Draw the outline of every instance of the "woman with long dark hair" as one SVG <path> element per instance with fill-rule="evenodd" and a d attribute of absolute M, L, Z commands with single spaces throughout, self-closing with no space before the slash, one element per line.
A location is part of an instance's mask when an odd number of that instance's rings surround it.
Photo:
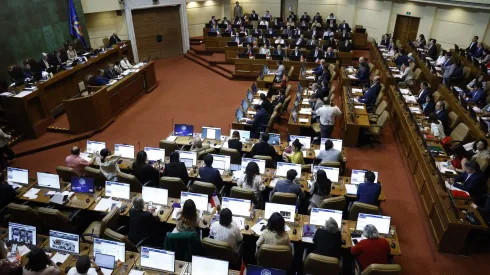
<path fill-rule="evenodd" d="M 263 183 L 257 163 L 251 161 L 248 163 L 244 173 L 242 174 L 237 183 L 238 186 L 248 189 L 252 189 L 255 195 L 257 202 L 261 200 L 262 193 L 265 189 L 265 185 Z"/>
<path fill-rule="evenodd" d="M 146 186 L 158 186 L 159 182 L 159 178 L 160 174 L 159 171 L 152 166 L 147 163 L 147 152 L 143 151 L 138 152 L 135 160 L 132 165 L 132 173 L 139 181 L 142 185 L 146 183 Z"/>
<path fill-rule="evenodd" d="M 199 219 L 195 203 L 191 199 L 187 199 L 182 208 L 177 210 L 178 211 L 176 215 L 177 221 L 176 227 L 173 231 L 173 233 L 183 232 L 188 231 L 196 231 L 196 228 L 199 227 L 200 219 Z"/>
<path fill-rule="evenodd" d="M 325 171 L 323 170 L 318 170 L 314 176 L 314 177 L 310 193 L 312 195 L 310 199 L 310 211 L 312 207 L 313 208 L 318 208 L 323 200 L 329 198 L 330 196 L 331 187 L 332 183 L 330 179 L 328 179 L 328 178 Z"/>

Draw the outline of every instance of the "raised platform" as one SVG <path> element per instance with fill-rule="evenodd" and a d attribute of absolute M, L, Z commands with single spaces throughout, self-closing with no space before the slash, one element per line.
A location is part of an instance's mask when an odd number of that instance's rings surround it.
<path fill-rule="evenodd" d="M 225 53 L 214 53 L 206 52 L 204 44 L 198 45 L 191 45 L 191 49 L 183 56 L 206 68 L 228 79 L 233 79 L 234 65 L 227 64 L 225 60 Z"/>

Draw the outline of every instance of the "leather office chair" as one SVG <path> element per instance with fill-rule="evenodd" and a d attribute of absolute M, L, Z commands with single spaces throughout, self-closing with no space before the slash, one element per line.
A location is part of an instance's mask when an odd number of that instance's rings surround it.
<path fill-rule="evenodd" d="M 359 273 L 360 267 L 357 271 L 356 269 L 356 274 L 365 275 L 397 275 L 402 273 L 402 269 L 400 265 L 398 264 L 370 264 L 364 271 L 360 272 Z"/>
<path fill-rule="evenodd" d="M 277 112 L 273 112 L 266 127 L 265 132 L 269 133 L 275 131 L 273 128 L 274 128 L 275 120 L 278 114 Z"/>
<path fill-rule="evenodd" d="M 374 69 L 376 70 L 372 71 L 371 76 L 372 77 L 380 76 L 378 75 L 380 74 L 378 69 Z"/>
<path fill-rule="evenodd" d="M 63 182 L 71 183 L 71 180 L 72 176 L 78 177 L 78 173 L 77 175 L 72 168 L 63 166 L 57 166 L 56 169 L 56 171 L 60 178 Z"/>
<path fill-rule="evenodd" d="M 330 78 L 329 82 L 331 85 L 336 78 L 337 73 L 334 71 L 331 73 L 331 78 Z"/>
<path fill-rule="evenodd" d="M 457 141 L 462 142 L 466 139 L 469 133 L 469 128 L 463 123 L 459 123 L 454 129 L 451 133 L 450 136 L 453 142 Z"/>
<path fill-rule="evenodd" d="M 373 138 L 378 137 L 382 135 L 382 129 L 388 119 L 388 111 L 385 110 L 378 118 L 375 124 L 371 124 L 370 126 L 365 133 L 369 143 L 374 148 L 373 142 L 381 143 Z"/>
<path fill-rule="evenodd" d="M 384 93 L 385 89 L 385 85 L 384 84 L 380 84 L 381 87 L 380 92 L 381 94 L 381 92 Z"/>
<path fill-rule="evenodd" d="M 144 239 L 137 244 L 133 244 L 126 235 L 121 234 L 107 227 L 102 235 L 104 239 L 125 243 L 125 249 L 134 252 L 138 252 L 138 248 L 141 244 L 147 240 L 147 238 Z"/>
<path fill-rule="evenodd" d="M 289 106 L 289 104 L 291 100 L 291 95 L 288 95 L 285 100 L 282 106 L 281 112 L 280 112 L 281 114 L 287 112 L 287 110 Z"/>
<path fill-rule="evenodd" d="M 25 79 L 24 73 L 21 67 L 22 66 L 20 66 L 16 64 L 13 64 L 8 67 L 8 73 L 12 81 L 13 82 L 26 80 Z"/>
<path fill-rule="evenodd" d="M 84 170 L 85 174 L 83 175 L 86 177 L 93 178 L 96 186 L 100 186 L 104 187 L 107 179 L 105 177 L 99 169 L 97 169 L 90 167 L 86 166 Z"/>
<path fill-rule="evenodd" d="M 331 74 L 335 71 L 336 67 L 335 65 L 331 63 L 331 64 L 328 65 L 328 70 L 329 70 Z"/>
<path fill-rule="evenodd" d="M 314 275 L 338 275 L 340 271 L 340 263 L 337 258 L 320 255 L 321 254 L 309 253 L 304 262 L 304 273 Z"/>
<path fill-rule="evenodd" d="M 107 228 L 112 229 L 117 227 L 120 216 L 120 209 L 117 207 L 113 207 L 110 212 L 108 212 L 104 218 L 100 221 L 93 221 L 87 228 L 82 236 L 82 239 L 84 242 L 93 243 L 93 238 L 99 238 L 103 236 L 103 234 Z"/>
<path fill-rule="evenodd" d="M 310 129 L 311 128 L 315 134 L 315 136 L 318 136 L 319 135 L 321 130 L 320 129 L 320 123 L 318 122 L 314 123 L 311 123 Z M 327 98 L 326 96 L 325 98 Z M 324 101 L 326 101 L 325 99 Z"/>
<path fill-rule="evenodd" d="M 380 92 L 377 97 L 376 99 L 375 106 L 379 106 L 384 97 L 384 92 Z"/>
<path fill-rule="evenodd" d="M 217 193 L 215 194 L 219 195 L 219 190 L 217 190 L 215 185 L 211 183 L 199 181 L 194 181 L 191 187 L 191 192 L 195 193 L 204 194 L 208 195 L 208 199 L 211 199 L 213 195 L 213 193 Z"/>
<path fill-rule="evenodd" d="M 230 265 L 237 267 L 238 265 L 238 270 L 241 263 L 242 253 L 241 244 L 238 250 L 238 253 L 234 251 L 231 247 L 228 242 L 224 242 L 207 237 L 202 240 L 202 245 L 204 256 L 214 259 L 222 260 L 224 261 L 228 261 Z"/>
<path fill-rule="evenodd" d="M 413 71 L 415 66 L 415 62 L 409 62 L 409 68 Z"/>
<path fill-rule="evenodd" d="M 171 153 L 179 149 L 177 143 L 173 141 L 168 141 L 164 139 L 159 141 L 159 148 L 165 149 L 165 154 L 169 156 Z"/>
<path fill-rule="evenodd" d="M 270 203 L 274 203 L 290 205 L 296 205 L 297 201 L 297 194 L 278 192 L 276 192 L 272 195 Z"/>
<path fill-rule="evenodd" d="M 250 200 L 255 203 L 256 202 L 256 198 L 254 193 L 253 190 L 239 187 L 238 186 L 234 186 L 231 188 L 230 197 L 232 198 L 236 198 L 241 199 Z"/>
<path fill-rule="evenodd" d="M 374 66 L 375 65 L 370 62 L 368 62 L 369 71 L 372 72 L 374 67 Z"/>
<path fill-rule="evenodd" d="M 340 160 L 338 161 L 322 162 L 319 164 L 318 165 L 318 166 L 331 167 L 337 168 L 341 169 L 342 167 Z"/>
<path fill-rule="evenodd" d="M 382 100 L 380 104 L 377 107 L 374 113 L 370 114 L 372 113 L 368 114 L 368 115 L 370 123 L 376 123 L 377 120 L 382 113 L 384 111 L 387 109 L 387 105 L 386 101 Z"/>
<path fill-rule="evenodd" d="M 273 158 L 271 156 L 255 155 L 252 157 L 256 159 L 265 160 L 266 162 L 266 168 L 273 168 L 275 167 L 275 163 Z"/>
<path fill-rule="evenodd" d="M 182 179 L 175 177 L 161 177 L 159 183 L 159 187 L 168 190 L 168 197 L 175 198 L 180 198 L 181 194 L 181 192 L 187 192 L 188 190 L 187 186 L 182 180 Z"/>
<path fill-rule="evenodd" d="M 432 96 L 434 100 L 434 102 L 437 102 L 444 99 L 442 97 L 441 95 L 438 91 L 436 91 L 432 93 Z"/>
<path fill-rule="evenodd" d="M 119 172 L 117 176 L 118 182 L 130 184 L 130 192 L 141 193 L 142 191 L 142 183 L 140 183 L 138 179 L 133 175 L 127 174 L 128 173 Z"/>
<path fill-rule="evenodd" d="M 451 111 L 448 114 L 448 125 L 449 129 L 448 130 L 454 129 L 459 121 L 459 117 L 455 112 Z"/>
<path fill-rule="evenodd" d="M 257 255 L 257 264 L 260 266 L 278 269 L 284 270 L 288 270 L 291 268 L 292 260 L 292 253 L 290 247 L 286 245 L 276 245 L 264 244 L 260 246 Z"/>
<path fill-rule="evenodd" d="M 44 221 L 39 217 L 39 216 L 36 210 L 35 210 L 29 206 L 22 204 L 11 203 L 7 205 L 7 213 L 11 215 L 9 221 L 12 222 L 26 225 L 35 226 L 39 232 L 43 232 Z"/>
<path fill-rule="evenodd" d="M 370 214 L 379 215 L 379 208 L 376 206 L 359 202 L 355 201 L 352 205 L 349 211 L 348 219 L 352 221 L 357 221 L 358 217 L 360 213 L 366 214 Z"/>
<path fill-rule="evenodd" d="M 291 78 L 294 71 L 294 66 L 291 66 L 290 70 L 289 70 L 287 75 L 289 79 Z"/>
<path fill-rule="evenodd" d="M 225 148 L 221 147 L 220 150 L 219 154 L 221 155 L 230 156 L 230 163 L 233 164 L 241 164 L 241 156 L 237 149 Z"/>
<path fill-rule="evenodd" d="M 288 84 L 285 90 L 285 95 L 289 95 L 291 88 L 292 90 L 292 85 Z"/>
<path fill-rule="evenodd" d="M 336 197 L 333 197 L 325 199 L 322 201 L 319 207 L 323 209 L 329 209 L 343 211 L 345 208 L 347 204 L 347 202 L 344 196 L 340 196 Z"/>
<path fill-rule="evenodd" d="M 273 113 L 276 112 L 274 113 L 279 113 L 280 109 L 281 111 L 282 103 L 278 103 L 274 108 Z"/>
<path fill-rule="evenodd" d="M 211 148 L 207 148 L 203 150 L 201 150 L 198 152 L 197 153 L 197 160 L 203 160 L 203 157 L 206 155 L 214 152 L 214 148 L 210 147 Z"/>
<path fill-rule="evenodd" d="M 50 229 L 57 230 L 63 232 L 68 232 L 75 233 L 76 228 L 73 223 L 74 217 L 75 219 L 76 214 L 80 212 L 80 210 L 73 212 L 69 217 L 64 214 L 60 211 L 56 209 L 50 208 L 41 207 L 37 209 L 37 213 L 42 221 L 43 219 L 45 227 Z"/>
<path fill-rule="evenodd" d="M 330 94 L 329 102 L 333 102 L 335 100 L 335 96 L 336 96 L 334 92 Z"/>

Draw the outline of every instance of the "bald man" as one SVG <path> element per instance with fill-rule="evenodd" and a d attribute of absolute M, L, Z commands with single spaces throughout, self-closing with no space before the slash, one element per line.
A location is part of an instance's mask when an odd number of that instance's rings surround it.
<path fill-rule="evenodd" d="M 71 153 L 70 155 L 66 157 L 65 162 L 66 162 L 66 166 L 72 168 L 77 175 L 81 176 L 84 174 L 84 170 L 85 168 L 93 163 L 93 158 L 90 162 L 80 157 L 80 148 L 76 146 L 75 146 L 71 148 Z"/>

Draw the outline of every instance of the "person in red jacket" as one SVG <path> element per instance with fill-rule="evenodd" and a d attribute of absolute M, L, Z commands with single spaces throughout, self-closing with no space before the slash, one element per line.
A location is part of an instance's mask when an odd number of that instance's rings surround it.
<path fill-rule="evenodd" d="M 369 265 L 374 264 L 388 264 L 388 258 L 391 250 L 389 244 L 387 240 L 383 238 L 379 238 L 379 233 L 374 225 L 369 224 L 364 227 L 362 236 L 366 238 L 358 242 L 355 246 L 351 248 L 351 253 L 355 258 L 356 256 L 361 266 L 362 270 L 366 269 Z"/>

